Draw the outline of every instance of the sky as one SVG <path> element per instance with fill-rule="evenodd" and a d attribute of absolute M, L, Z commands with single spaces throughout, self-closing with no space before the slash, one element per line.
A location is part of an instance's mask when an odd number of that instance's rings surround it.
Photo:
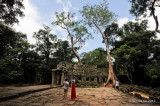
<path fill-rule="evenodd" d="M 53 30 L 50 32 L 58 36 L 58 38 L 63 40 L 67 40 L 67 32 L 59 27 L 51 25 L 51 24 L 55 19 L 55 12 L 63 12 L 61 11 L 76 13 L 75 19 L 77 19 L 77 20 L 81 17 L 78 11 L 82 9 L 83 6 L 87 4 L 90 5 L 98 4 L 103 1 L 101 0 L 24 0 L 24 4 L 25 8 L 23 11 L 24 11 L 25 17 L 21 18 L 19 18 L 19 23 L 14 25 L 13 28 L 17 31 L 23 32 L 23 33 L 27 34 L 28 40 L 31 44 L 35 44 L 35 39 L 32 37 L 34 32 L 37 32 L 38 30 L 43 28 L 43 24 L 47 25 Z M 135 20 L 135 17 L 129 13 L 130 8 L 131 6 L 128 0 L 108 0 L 109 5 L 108 3 L 109 10 L 116 14 L 117 16 L 117 22 L 121 28 L 121 26 L 129 21 L 131 21 Z M 93 34 L 94 39 L 91 39 L 86 41 L 84 46 L 77 52 L 81 53 L 84 52 L 88 52 L 95 49 L 99 47 L 105 48 L 105 46 L 102 42 L 102 38 L 100 34 L 100 33 L 96 34 Z M 154 30 L 155 26 L 153 18 L 149 18 L 149 23 L 148 25 L 150 30 Z M 160 35 L 157 36 L 160 38 Z"/>

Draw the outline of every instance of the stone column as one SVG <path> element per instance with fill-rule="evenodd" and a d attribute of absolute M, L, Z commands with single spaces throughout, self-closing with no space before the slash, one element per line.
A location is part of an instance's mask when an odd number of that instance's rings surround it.
<path fill-rule="evenodd" d="M 61 84 L 62 86 L 65 79 L 64 78 L 64 72 L 62 72 L 61 80 Z"/>
<path fill-rule="evenodd" d="M 102 81 L 102 77 L 100 75 L 99 80 L 100 84 Z"/>
<path fill-rule="evenodd" d="M 94 77 L 94 81 L 97 82 L 97 77 Z"/>
<path fill-rule="evenodd" d="M 52 82 L 51 86 L 52 86 L 56 83 L 54 82 L 55 80 L 54 81 L 55 77 L 55 72 L 52 71 Z"/>
<path fill-rule="evenodd" d="M 59 77 L 60 77 L 59 73 L 55 76 L 57 76 L 56 81 L 57 86 L 59 82 Z"/>
<path fill-rule="evenodd" d="M 84 82 L 86 81 L 86 77 L 84 75 L 82 78 L 83 83 Z"/>

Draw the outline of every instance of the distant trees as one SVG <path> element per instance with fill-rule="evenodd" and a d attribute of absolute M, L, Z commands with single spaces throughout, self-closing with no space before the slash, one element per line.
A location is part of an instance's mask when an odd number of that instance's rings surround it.
<path fill-rule="evenodd" d="M 3 58 L 8 50 L 9 48 L 9 47 L 13 46 L 16 38 L 16 34 L 15 34 L 14 30 L 5 25 L 4 26 L 1 22 L 0 25 L 0 30 L 1 28 L 0 33 L 0 38 L 1 36 L 0 41 L 0 50 L 1 50 L 0 54 L 0 58 Z"/>
<path fill-rule="evenodd" d="M 87 65 L 95 65 L 100 68 L 106 68 L 107 67 L 108 69 L 108 65 L 107 62 L 108 64 L 106 56 L 106 51 L 102 48 L 98 48 L 94 50 L 89 52 L 88 53 L 84 52 L 81 54 L 82 62 Z"/>
<path fill-rule="evenodd" d="M 55 44 L 57 41 L 57 36 L 50 33 L 51 31 L 51 29 L 47 26 L 44 25 L 44 29 L 40 29 L 37 33 L 36 31 L 33 36 L 36 40 L 36 51 L 38 52 L 45 57 L 45 61 L 47 65 L 48 64 L 50 60 L 49 60 L 51 55 L 53 52 L 55 48 Z"/>
<path fill-rule="evenodd" d="M 44 25 L 44 29 L 40 29 L 39 31 L 35 32 L 34 37 L 36 38 L 37 42 L 35 45 L 31 45 L 27 40 L 27 36 L 21 32 L 17 32 L 7 26 L 0 24 L 1 30 L 2 28 L 0 35 L 1 33 L 0 46 L 1 50 L 0 59 L 0 84 L 13 84 L 22 83 L 29 84 L 36 83 L 36 79 L 38 75 L 41 75 L 43 82 L 41 83 L 50 83 L 51 75 L 51 69 L 56 68 L 56 65 L 61 61 L 67 61 L 71 62 L 74 57 L 73 53 L 71 53 L 72 50 L 67 41 L 58 40 L 56 35 L 51 34 L 50 31 L 49 27 L 45 26 Z"/>
<path fill-rule="evenodd" d="M 27 38 L 26 35 L 19 32 L 16 32 L 12 29 L 5 25 L 1 24 L 1 36 L 0 47 L 2 51 L 0 57 L 0 63 L 1 63 L 0 67 L 1 79 L 0 83 L 16 83 L 16 81 L 21 82 L 23 79 L 23 71 L 24 71 L 22 67 L 23 55 L 28 52 L 28 48 L 30 48 L 30 44 L 27 42 Z"/>
<path fill-rule="evenodd" d="M 60 38 L 56 44 L 56 46 L 55 51 L 53 55 L 55 56 L 58 61 L 59 62 L 63 61 L 72 62 L 72 59 L 75 57 L 72 51 L 72 48 L 70 46 L 68 41 L 62 41 Z"/>
<path fill-rule="evenodd" d="M 140 55 L 141 51 L 142 50 L 137 50 L 133 47 L 128 46 L 130 45 L 123 44 L 125 45 L 121 45 L 119 49 L 118 47 L 117 49 L 113 51 L 113 53 L 115 56 L 116 64 L 115 64 L 117 68 L 117 70 L 120 70 L 120 73 L 123 73 L 123 75 L 127 76 L 127 77 L 131 84 L 133 84 L 133 73 L 135 72 L 135 68 L 134 65 L 135 67 L 135 62 L 138 61 L 138 55 Z"/>
<path fill-rule="evenodd" d="M 123 75 L 127 76 L 131 84 L 148 84 L 144 82 L 148 82 L 151 81 L 150 84 L 153 83 L 152 80 L 153 82 L 152 78 L 155 78 L 154 81 L 154 83 L 158 83 L 159 78 L 157 73 L 156 77 L 157 78 L 153 77 L 155 74 L 155 72 L 160 72 L 157 70 L 158 71 L 153 71 L 155 70 L 157 66 L 155 63 L 159 64 L 160 63 L 159 58 L 159 51 L 160 50 L 156 49 L 160 47 L 158 45 L 160 41 L 156 39 L 155 32 L 153 31 L 149 31 L 145 28 L 147 28 L 147 21 L 142 21 L 141 23 L 137 23 L 129 22 L 122 27 L 122 32 L 123 30 L 122 36 L 121 36 L 119 41 L 117 41 L 114 43 L 114 47 L 111 53 L 114 55 L 115 61 L 115 65 L 117 73 L 119 73 L 119 75 Z M 152 63 L 152 68 L 151 66 Z M 150 79 L 151 77 L 151 80 L 148 79 Z"/>

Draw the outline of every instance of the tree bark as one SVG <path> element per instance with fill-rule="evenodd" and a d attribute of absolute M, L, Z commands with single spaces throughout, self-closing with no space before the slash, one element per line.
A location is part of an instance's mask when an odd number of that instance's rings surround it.
<path fill-rule="evenodd" d="M 109 85 L 107 84 L 115 85 L 115 83 L 116 77 L 114 73 L 111 59 L 110 52 L 108 45 L 107 39 L 102 31 L 99 26 L 95 24 L 95 25 L 99 30 L 101 34 L 105 44 L 106 48 L 106 50 L 108 58 L 109 66 L 109 70 L 108 74 L 107 83 L 105 84 Z"/>
<path fill-rule="evenodd" d="M 79 41 L 74 42 L 73 39 L 73 37 L 68 28 L 66 28 L 67 31 L 69 36 L 71 39 L 71 43 L 72 51 L 78 60 L 78 64 L 81 65 L 82 65 L 82 63 L 80 57 L 76 51 L 74 47 L 74 45 Z"/>
<path fill-rule="evenodd" d="M 129 82 L 130 80 L 131 86 L 133 84 L 132 75 L 133 74 L 129 74 L 129 73 L 126 69 L 126 74 L 128 78 Z"/>
<path fill-rule="evenodd" d="M 76 51 L 74 47 L 75 43 L 73 41 L 73 37 L 71 37 L 71 41 L 72 51 L 78 60 L 78 64 L 81 65 L 82 65 L 82 63 L 80 57 Z"/>
<path fill-rule="evenodd" d="M 156 24 L 156 26 L 155 31 L 159 33 L 160 33 L 160 30 L 158 30 L 159 27 L 158 16 L 155 15 L 155 8 L 154 7 L 156 0 L 154 0 L 151 7 L 151 12 Z"/>

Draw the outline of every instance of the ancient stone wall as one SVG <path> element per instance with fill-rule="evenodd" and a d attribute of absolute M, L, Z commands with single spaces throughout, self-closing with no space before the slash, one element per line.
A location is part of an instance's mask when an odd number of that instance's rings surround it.
<path fill-rule="evenodd" d="M 61 81 L 61 85 L 65 79 L 65 78 L 72 79 L 74 76 L 76 79 L 76 80 L 84 82 L 82 81 L 92 81 L 102 83 L 100 82 L 105 82 L 107 79 L 107 69 L 105 68 L 97 68 L 97 66 L 80 65 L 75 64 L 74 66 L 73 64 L 63 61 L 61 62 L 57 65 L 57 68 L 52 70 L 52 84 L 60 84 Z"/>

